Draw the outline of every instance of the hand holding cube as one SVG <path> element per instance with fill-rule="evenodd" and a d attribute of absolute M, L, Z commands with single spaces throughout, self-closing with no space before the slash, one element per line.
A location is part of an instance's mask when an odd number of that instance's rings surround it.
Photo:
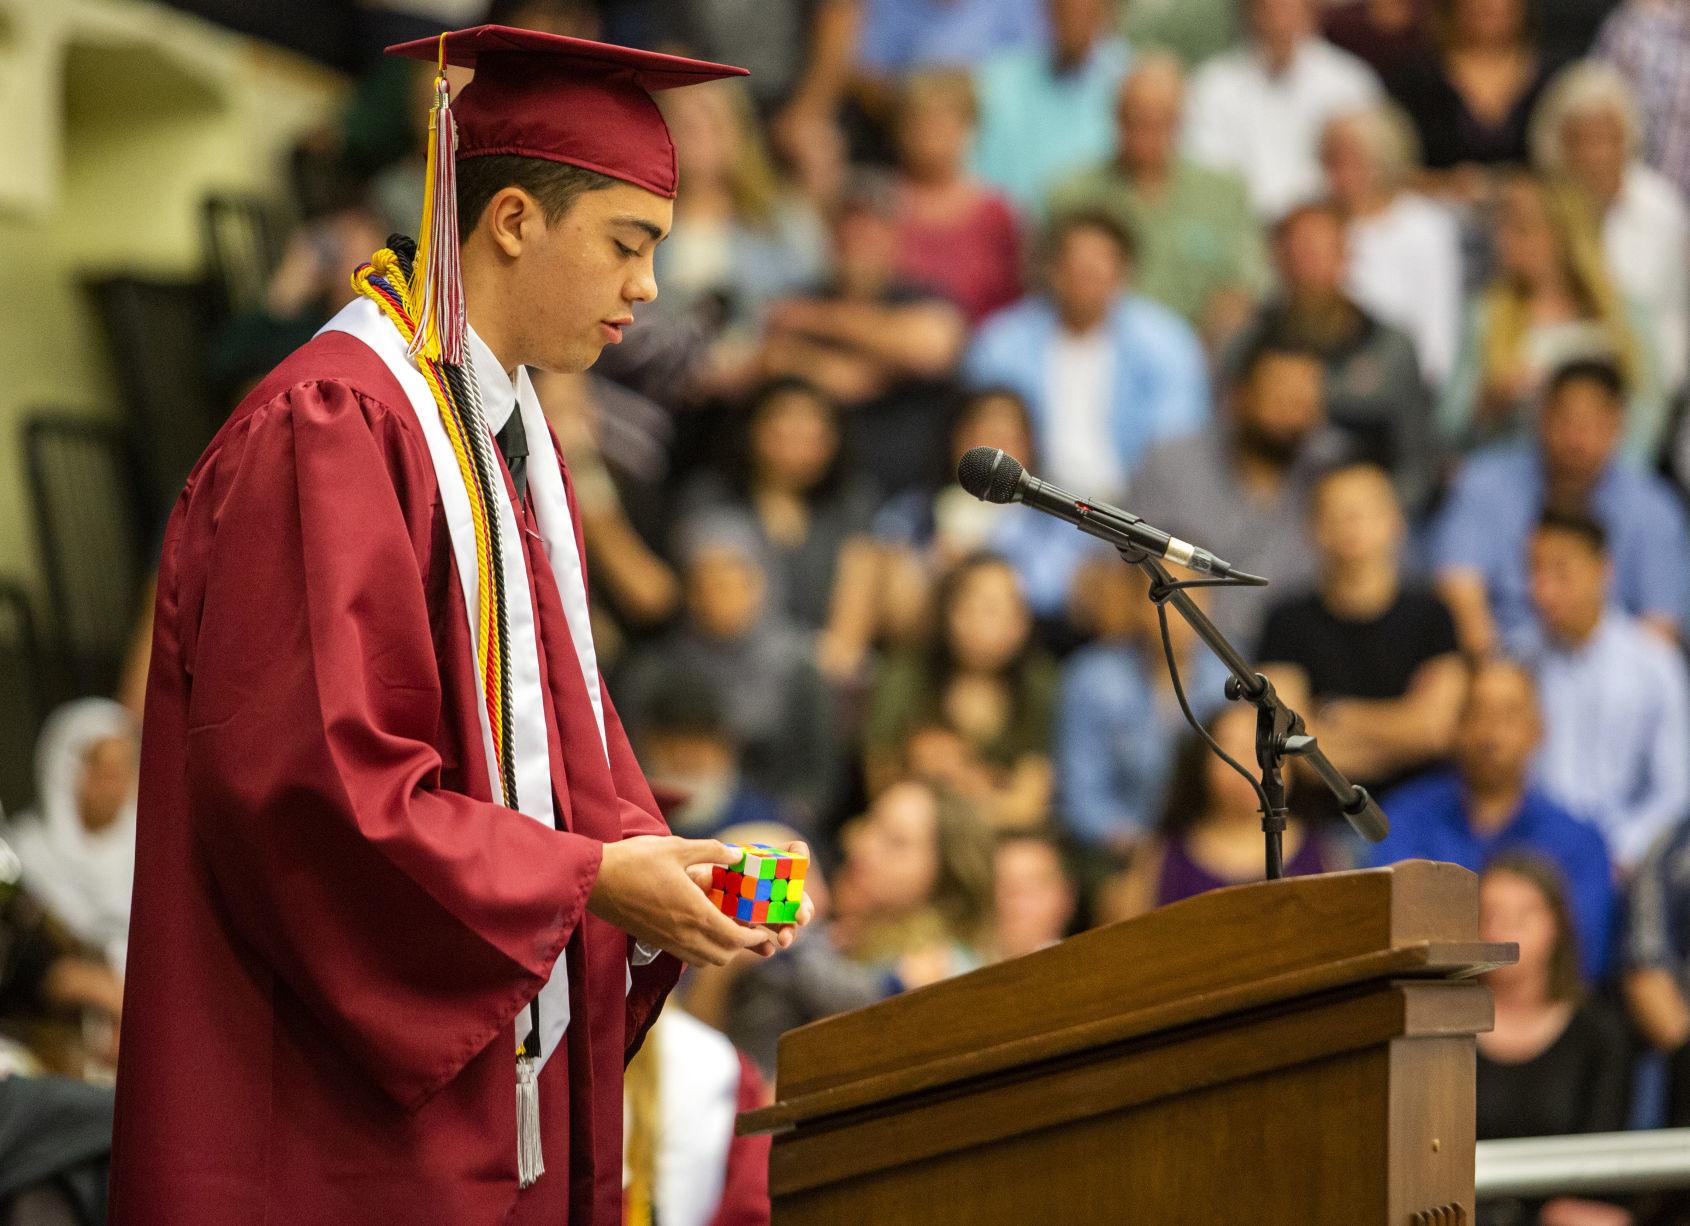
<path fill-rule="evenodd" d="M 807 856 L 762 844 L 728 844 L 743 854 L 731 867 L 713 867 L 709 895 L 712 905 L 728 916 L 744 924 L 781 925 L 797 923 L 808 864 Z"/>

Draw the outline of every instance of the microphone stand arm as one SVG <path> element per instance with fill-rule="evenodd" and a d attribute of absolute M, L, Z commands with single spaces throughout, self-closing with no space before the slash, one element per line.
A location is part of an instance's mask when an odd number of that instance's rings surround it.
<path fill-rule="evenodd" d="M 1288 815 L 1283 770 L 1286 757 L 1297 757 L 1308 763 L 1334 795 L 1352 826 L 1365 838 L 1377 843 L 1389 829 L 1383 814 L 1365 789 L 1351 783 L 1326 757 L 1314 737 L 1307 734 L 1303 718 L 1280 698 L 1266 677 L 1257 672 L 1180 586 L 1157 558 L 1140 548 L 1117 546 L 1120 556 L 1146 573 L 1150 580 L 1150 599 L 1158 605 L 1171 605 L 1231 673 L 1225 690 L 1228 700 L 1250 702 L 1257 710 L 1256 755 L 1263 795 L 1262 826 L 1266 843 L 1266 878 L 1283 878 L 1283 836 Z"/>

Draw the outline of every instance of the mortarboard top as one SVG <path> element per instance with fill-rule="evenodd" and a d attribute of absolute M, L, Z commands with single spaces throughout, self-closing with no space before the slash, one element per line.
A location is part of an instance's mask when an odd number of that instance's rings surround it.
<path fill-rule="evenodd" d="M 451 104 L 458 125 L 457 158 L 511 154 L 556 161 L 596 171 L 670 198 L 676 194 L 677 174 L 673 144 L 651 92 L 748 74 L 743 68 L 504 26 L 486 25 L 388 47 L 388 54 L 475 69 L 474 79 Z"/>

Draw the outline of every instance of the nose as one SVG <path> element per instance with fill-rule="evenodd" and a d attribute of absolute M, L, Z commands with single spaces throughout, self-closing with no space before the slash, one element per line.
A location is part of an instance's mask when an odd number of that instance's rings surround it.
<path fill-rule="evenodd" d="M 658 288 L 653 263 L 648 260 L 642 264 L 626 288 L 624 296 L 630 304 L 637 302 L 651 302 L 658 297 Z"/>

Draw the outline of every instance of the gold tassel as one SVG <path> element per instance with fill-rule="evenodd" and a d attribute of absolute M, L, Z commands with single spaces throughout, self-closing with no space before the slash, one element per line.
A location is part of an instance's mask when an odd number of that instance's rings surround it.
<path fill-rule="evenodd" d="M 416 331 L 408 350 L 408 355 L 460 366 L 464 359 L 467 324 L 460 260 L 455 171 L 456 127 L 450 104 L 450 89 L 446 74 L 445 34 L 440 35 L 435 104 L 431 110 L 425 173 L 425 197 L 413 274 L 412 295 Z"/>

